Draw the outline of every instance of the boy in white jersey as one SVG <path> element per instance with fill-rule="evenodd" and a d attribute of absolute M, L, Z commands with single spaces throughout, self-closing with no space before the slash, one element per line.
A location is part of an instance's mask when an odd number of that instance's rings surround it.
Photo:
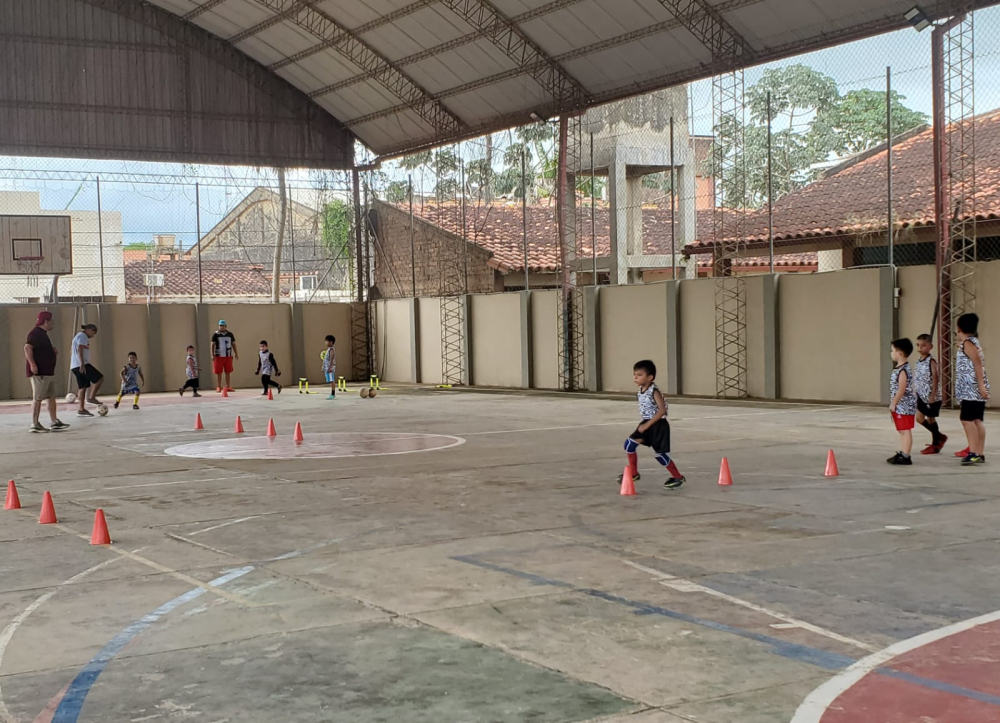
<path fill-rule="evenodd" d="M 322 372 L 324 373 L 326 382 L 331 384 L 330 393 L 327 400 L 332 400 L 336 398 L 337 377 L 336 374 L 336 355 L 335 344 L 336 340 L 333 335 L 326 335 L 325 340 L 327 347 L 323 356 Z"/>
<path fill-rule="evenodd" d="M 932 355 L 933 344 L 932 337 L 928 334 L 921 334 L 917 338 L 918 359 L 913 374 L 913 386 L 917 396 L 917 407 L 916 422 L 932 433 L 932 442 L 920 453 L 926 455 L 939 453 L 949 438 L 940 432 L 936 419 L 939 417 L 942 404 L 939 367 L 937 360 Z"/>
<path fill-rule="evenodd" d="M 627 454 L 629 470 L 634 482 L 639 480 L 637 449 L 639 445 L 651 447 L 654 451 L 656 460 L 670 472 L 671 476 L 664 484 L 664 489 L 674 489 L 679 487 L 687 480 L 680 473 L 669 455 L 670 447 L 670 428 L 667 419 L 667 407 L 662 395 L 655 384 L 656 366 L 651 360 L 641 360 L 633 366 L 633 381 L 639 388 L 637 396 L 641 418 L 640 424 L 625 442 L 624 448 Z"/>
<path fill-rule="evenodd" d="M 986 433 L 984 423 L 985 406 L 990 398 L 990 387 L 985 368 L 985 356 L 978 338 L 979 317 L 973 313 L 960 315 L 957 321 L 957 337 L 959 341 L 954 372 L 955 382 L 955 398 L 960 401 L 961 407 L 960 418 L 967 437 L 968 445 L 961 463 L 964 467 L 985 462 L 984 450 Z"/>
<path fill-rule="evenodd" d="M 273 354 L 269 350 L 267 340 L 261 340 L 260 345 L 259 358 L 257 368 L 255 374 L 260 375 L 263 388 L 262 396 L 266 396 L 271 387 L 277 388 L 279 395 L 282 389 L 281 385 L 270 378 L 273 376 L 280 376 L 281 374 Z"/>
<path fill-rule="evenodd" d="M 121 390 L 114 404 L 114 408 L 118 409 L 121 399 L 127 394 L 134 394 L 133 405 L 134 411 L 139 409 L 138 403 L 140 395 L 140 381 L 144 385 L 144 378 L 141 367 L 137 361 L 137 354 L 134 352 L 129 352 L 128 357 L 128 363 L 121 369 Z"/>
<path fill-rule="evenodd" d="M 179 393 L 182 397 L 186 389 L 191 388 L 193 391 L 193 397 L 200 397 L 199 389 L 200 385 L 200 371 L 195 353 L 195 348 L 192 344 L 187 347 L 187 355 L 185 365 L 185 372 L 187 379 L 184 386 L 179 389 Z"/>

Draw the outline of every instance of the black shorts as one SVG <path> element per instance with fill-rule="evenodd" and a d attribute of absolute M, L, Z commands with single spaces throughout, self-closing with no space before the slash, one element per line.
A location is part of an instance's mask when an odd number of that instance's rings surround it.
<path fill-rule="evenodd" d="M 917 411 L 926 417 L 931 418 L 939 418 L 942 404 L 941 400 L 929 404 L 918 398 L 917 401 Z"/>
<path fill-rule="evenodd" d="M 960 420 L 969 422 L 984 421 L 986 401 L 978 401 L 962 400 L 960 410 Z"/>
<path fill-rule="evenodd" d="M 661 419 L 652 425 L 649 429 L 644 432 L 640 432 L 638 428 L 630 435 L 630 439 L 643 445 L 652 448 L 655 453 L 662 454 L 668 454 L 670 451 L 670 426 L 666 419 Z"/>
<path fill-rule="evenodd" d="M 103 375 L 89 363 L 82 369 L 78 367 L 72 370 L 76 378 L 79 389 L 84 389 L 88 388 L 93 384 L 95 384 L 103 379 Z"/>

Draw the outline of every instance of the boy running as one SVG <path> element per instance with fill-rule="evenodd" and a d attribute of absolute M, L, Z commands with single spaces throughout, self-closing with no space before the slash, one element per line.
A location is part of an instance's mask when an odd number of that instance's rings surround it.
<path fill-rule="evenodd" d="M 919 356 L 914 373 L 913 385 L 917 396 L 917 405 L 916 422 L 928 430 L 932 435 L 932 442 L 920 453 L 926 455 L 939 453 L 949 437 L 941 433 L 936 420 L 939 416 L 942 402 L 938 361 L 932 356 L 933 343 L 930 334 L 922 334 L 917 337 L 917 348 Z"/>
<path fill-rule="evenodd" d="M 262 395 L 266 396 L 271 387 L 277 388 L 279 395 L 282 388 L 280 384 L 271 380 L 271 375 L 280 376 L 281 374 L 273 354 L 268 350 L 268 344 L 266 340 L 261 340 L 260 345 L 259 358 L 257 367 L 255 374 L 260 375 L 263 387 Z"/>
<path fill-rule="evenodd" d="M 979 317 L 973 313 L 961 315 L 957 321 L 957 336 L 959 340 L 959 347 L 956 354 L 955 377 L 955 398 L 961 402 L 960 418 L 968 441 L 967 455 L 962 459 L 961 465 L 968 466 L 985 463 L 985 435 L 984 416 L 986 404 L 990 397 L 990 389 L 985 367 L 985 356 L 978 338 L 978 329 Z"/>
<path fill-rule="evenodd" d="M 670 428 L 667 418 L 667 405 L 662 395 L 654 383 L 656 372 L 655 364 L 649 360 L 641 360 L 634 365 L 633 380 L 638 387 L 637 400 L 642 421 L 626 441 L 624 447 L 627 454 L 629 470 L 634 482 L 639 480 L 637 449 L 639 445 L 651 447 L 655 453 L 656 460 L 670 472 L 671 476 L 664 484 L 664 489 L 674 489 L 679 487 L 687 480 L 680 473 L 669 455 L 670 447 Z"/>
<path fill-rule="evenodd" d="M 327 335 L 325 339 L 327 346 L 326 352 L 323 358 L 322 371 L 324 373 L 326 381 L 331 384 L 331 389 L 327 400 L 332 400 L 336 398 L 337 379 L 336 372 L 336 357 L 335 344 L 336 340 L 333 335 Z"/>
<path fill-rule="evenodd" d="M 890 412 L 901 440 L 901 450 L 887 460 L 888 464 L 901 465 L 912 465 L 911 453 L 912 449 L 912 431 L 915 425 L 915 415 L 917 407 L 917 396 L 914 389 L 908 360 L 913 351 L 913 343 L 907 338 L 901 338 L 891 342 L 891 356 L 896 365 L 890 376 Z"/>
<path fill-rule="evenodd" d="M 184 386 L 179 389 L 179 393 L 182 397 L 186 389 L 191 388 L 193 391 L 193 397 L 200 397 L 199 389 L 200 383 L 199 375 L 200 371 L 195 354 L 195 348 L 192 344 L 187 347 L 187 355 L 185 365 L 185 370 L 187 378 Z"/>
<path fill-rule="evenodd" d="M 129 352 L 128 357 L 128 363 L 121 369 L 121 390 L 114 404 L 114 408 L 118 409 L 121 399 L 128 394 L 134 394 L 133 405 L 134 411 L 139 409 L 138 403 L 140 395 L 140 379 L 143 386 L 145 382 L 141 367 L 137 362 L 137 354 L 134 352 Z"/>

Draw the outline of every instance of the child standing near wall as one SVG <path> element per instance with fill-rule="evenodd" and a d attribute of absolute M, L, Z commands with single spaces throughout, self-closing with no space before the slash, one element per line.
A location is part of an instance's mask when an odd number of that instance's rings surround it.
<path fill-rule="evenodd" d="M 985 434 L 984 417 L 986 404 L 990 397 L 990 389 L 985 367 L 985 356 L 978 338 L 979 317 L 974 313 L 960 315 L 957 321 L 957 336 L 959 340 L 959 347 L 956 354 L 955 377 L 955 396 L 961 405 L 960 417 L 968 442 L 966 454 L 961 463 L 964 467 L 984 463 Z"/>
<path fill-rule="evenodd" d="M 121 389 L 114 405 L 115 410 L 119 407 L 121 399 L 128 394 L 134 394 L 133 405 L 134 411 L 139 409 L 138 403 L 140 395 L 140 379 L 143 386 L 145 382 L 141 367 L 137 361 L 137 352 L 129 352 L 128 357 L 128 362 L 122 369 L 120 374 L 121 378 Z"/>
<path fill-rule="evenodd" d="M 913 351 L 913 343 L 907 338 L 901 338 L 891 342 L 891 356 L 896 365 L 890 376 L 890 392 L 891 400 L 889 410 L 901 440 L 901 450 L 887 460 L 888 464 L 901 465 L 912 465 L 912 431 L 915 425 L 915 417 L 917 405 L 917 396 L 914 389 L 908 360 Z"/>
<path fill-rule="evenodd" d="M 639 480 L 637 449 L 639 445 L 650 447 L 654 450 L 656 460 L 670 472 L 671 476 L 664 484 L 664 489 L 674 489 L 683 485 L 686 480 L 680 473 L 669 455 L 670 447 L 670 428 L 667 418 L 667 405 L 661 393 L 655 384 L 656 365 L 651 360 L 641 360 L 633 366 L 633 380 L 638 388 L 637 397 L 641 421 L 637 428 L 626 440 L 624 446 L 628 460 L 628 468 L 634 482 Z"/>
<path fill-rule="evenodd" d="M 337 379 L 336 372 L 336 353 L 335 346 L 336 340 L 333 335 L 326 335 L 325 340 L 327 347 L 323 357 L 322 372 L 324 373 L 326 382 L 331 384 L 330 393 L 327 400 L 332 400 L 336 398 Z"/>
<path fill-rule="evenodd" d="M 922 334 L 917 337 L 917 348 L 919 355 L 914 373 L 913 386 L 917 396 L 917 405 L 916 422 L 928 430 L 932 435 L 932 442 L 920 453 L 926 455 L 939 453 L 949 438 L 941 433 L 936 420 L 939 416 L 942 402 L 938 361 L 932 355 L 933 343 L 930 334 Z"/>
<path fill-rule="evenodd" d="M 273 354 L 269 350 L 267 340 L 261 340 L 259 347 L 260 348 L 257 368 L 255 374 L 260 375 L 263 388 L 262 396 L 266 396 L 270 388 L 277 388 L 279 395 L 282 389 L 281 385 L 271 379 L 271 376 L 280 376 L 281 374 Z"/>
<path fill-rule="evenodd" d="M 187 379 L 184 386 L 179 389 L 179 393 L 182 397 L 186 389 L 191 388 L 193 391 L 193 397 L 200 397 L 199 389 L 200 381 L 199 377 L 200 371 L 195 354 L 195 349 L 193 345 L 187 346 L 187 355 L 185 365 L 185 371 Z"/>

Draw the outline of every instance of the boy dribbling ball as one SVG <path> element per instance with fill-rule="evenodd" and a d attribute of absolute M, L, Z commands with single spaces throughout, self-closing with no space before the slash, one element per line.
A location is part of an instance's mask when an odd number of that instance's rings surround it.
<path fill-rule="evenodd" d="M 641 419 L 639 426 L 625 441 L 624 448 L 627 454 L 629 471 L 634 482 L 639 480 L 637 449 L 640 444 L 652 448 L 656 459 L 671 475 L 663 485 L 665 489 L 675 489 L 683 485 L 686 480 L 680 473 L 669 455 L 670 447 L 670 428 L 667 418 L 667 405 L 661 393 L 655 384 L 656 365 L 651 360 L 641 360 L 634 365 L 633 376 L 634 383 L 639 387 L 637 398 Z"/>
<path fill-rule="evenodd" d="M 114 408 L 118 409 L 121 399 L 128 394 L 134 394 L 133 405 L 134 411 L 139 409 L 138 403 L 140 395 L 140 380 L 143 386 L 145 382 L 141 367 L 137 361 L 137 354 L 134 352 L 129 352 L 128 357 L 128 363 L 121 369 L 121 390 L 114 404 Z"/>
<path fill-rule="evenodd" d="M 902 338 L 891 342 L 891 356 L 896 365 L 890 376 L 890 392 L 891 400 L 889 408 L 896 429 L 901 438 L 901 450 L 887 460 L 888 464 L 901 465 L 912 465 L 912 431 L 915 425 L 915 416 L 917 408 L 917 396 L 914 389 L 908 360 L 913 351 L 913 343 L 907 338 Z"/>

